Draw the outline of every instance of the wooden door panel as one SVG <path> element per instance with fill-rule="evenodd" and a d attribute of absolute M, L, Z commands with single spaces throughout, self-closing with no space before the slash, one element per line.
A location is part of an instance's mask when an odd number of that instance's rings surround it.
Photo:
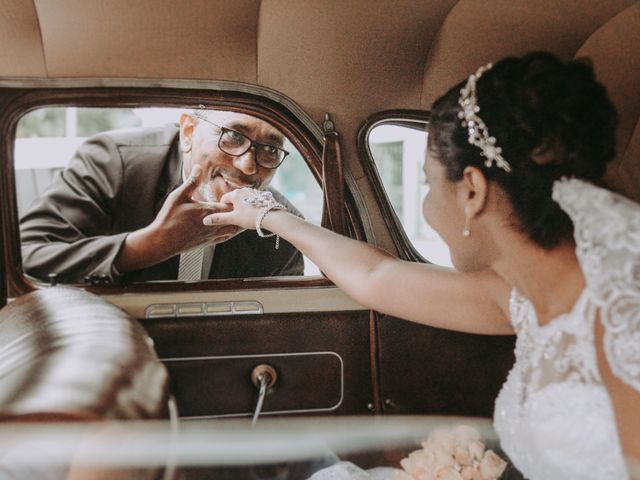
<path fill-rule="evenodd" d="M 172 387 L 177 398 L 179 412 L 188 416 L 220 416 L 246 413 L 247 406 L 256 404 L 257 390 L 250 381 L 251 368 L 261 363 L 273 364 L 280 378 L 265 400 L 265 412 L 350 414 L 368 413 L 373 394 L 371 369 L 369 311 L 294 313 L 231 316 L 146 319 L 142 323 L 153 339 L 157 353 L 172 373 Z M 199 386 L 193 382 L 207 382 Z M 196 395 L 199 388 L 203 395 Z"/>
<path fill-rule="evenodd" d="M 300 353 L 278 354 L 239 355 L 208 357 L 164 359 L 172 381 L 172 392 L 181 408 L 180 417 L 223 416 L 227 417 L 252 415 L 255 410 L 257 387 L 252 381 L 254 370 L 266 365 L 272 367 L 276 374 L 273 386 L 268 389 L 261 411 L 261 415 L 331 413 L 340 407 L 344 398 L 343 358 L 334 352 L 302 352 Z"/>
<path fill-rule="evenodd" d="M 385 413 L 400 414 L 426 414 L 492 416 L 494 400 L 514 361 L 513 350 L 515 336 L 494 336 L 472 335 L 424 326 L 384 315 L 379 315 L 377 320 L 378 346 L 382 408 Z"/>

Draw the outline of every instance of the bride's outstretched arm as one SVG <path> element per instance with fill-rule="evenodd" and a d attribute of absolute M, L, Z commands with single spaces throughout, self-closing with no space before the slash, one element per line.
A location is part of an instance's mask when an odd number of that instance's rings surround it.
<path fill-rule="evenodd" d="M 350 239 L 309 223 L 283 210 L 272 210 L 263 218 L 262 228 L 275 233 L 286 239 L 310 259 L 337 285 L 360 304 L 372 309 L 405 319 L 438 327 L 474 333 L 493 334 L 504 334 L 513 333 L 507 312 L 510 288 L 503 280 L 491 272 L 461 273 L 448 269 L 427 265 L 402 261 L 381 250 L 362 242 Z M 242 189 L 234 191 L 222 197 L 221 201 L 235 204 L 232 212 L 210 215 L 205 221 L 215 225 L 232 224 L 255 229 L 256 215 L 260 209 L 242 202 L 251 190 Z"/>

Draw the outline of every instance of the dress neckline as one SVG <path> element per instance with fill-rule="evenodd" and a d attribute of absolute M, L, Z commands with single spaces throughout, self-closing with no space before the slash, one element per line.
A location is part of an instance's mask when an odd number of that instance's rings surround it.
<path fill-rule="evenodd" d="M 532 302 L 514 287 L 512 289 L 512 295 L 517 302 L 526 304 L 527 308 L 531 309 L 531 314 L 526 317 L 530 320 L 527 322 L 535 331 L 542 333 L 553 331 L 560 329 L 564 330 L 571 324 L 573 319 L 577 318 L 575 314 L 578 310 L 583 310 L 588 298 L 587 292 L 588 288 L 584 288 L 569 311 L 560 314 L 554 317 L 545 324 L 540 324 L 538 315 Z"/>

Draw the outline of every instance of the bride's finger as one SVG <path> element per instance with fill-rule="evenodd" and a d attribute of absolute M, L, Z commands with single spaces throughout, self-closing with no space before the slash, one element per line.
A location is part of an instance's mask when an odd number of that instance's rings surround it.
<path fill-rule="evenodd" d="M 220 213 L 215 213 L 208 215 L 203 218 L 202 223 L 207 226 L 220 225 L 236 225 L 233 221 L 233 212 L 218 212 Z"/>
<path fill-rule="evenodd" d="M 232 203 L 233 193 L 234 195 L 235 191 L 224 193 L 220 199 L 220 202 L 223 203 L 228 204 Z"/>
<path fill-rule="evenodd" d="M 223 195 L 220 199 L 221 204 L 222 203 L 231 204 L 235 200 L 239 198 L 244 198 L 241 196 L 239 197 L 238 195 L 242 195 L 243 191 L 248 189 L 244 188 L 243 189 L 233 190 L 224 194 Z"/>

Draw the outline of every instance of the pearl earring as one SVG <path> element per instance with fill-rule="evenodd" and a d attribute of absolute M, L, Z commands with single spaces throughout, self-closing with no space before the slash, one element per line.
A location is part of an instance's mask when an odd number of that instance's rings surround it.
<path fill-rule="evenodd" d="M 465 207 L 465 223 L 464 228 L 462 234 L 463 237 L 468 238 L 470 235 L 470 220 L 469 209 Z"/>

